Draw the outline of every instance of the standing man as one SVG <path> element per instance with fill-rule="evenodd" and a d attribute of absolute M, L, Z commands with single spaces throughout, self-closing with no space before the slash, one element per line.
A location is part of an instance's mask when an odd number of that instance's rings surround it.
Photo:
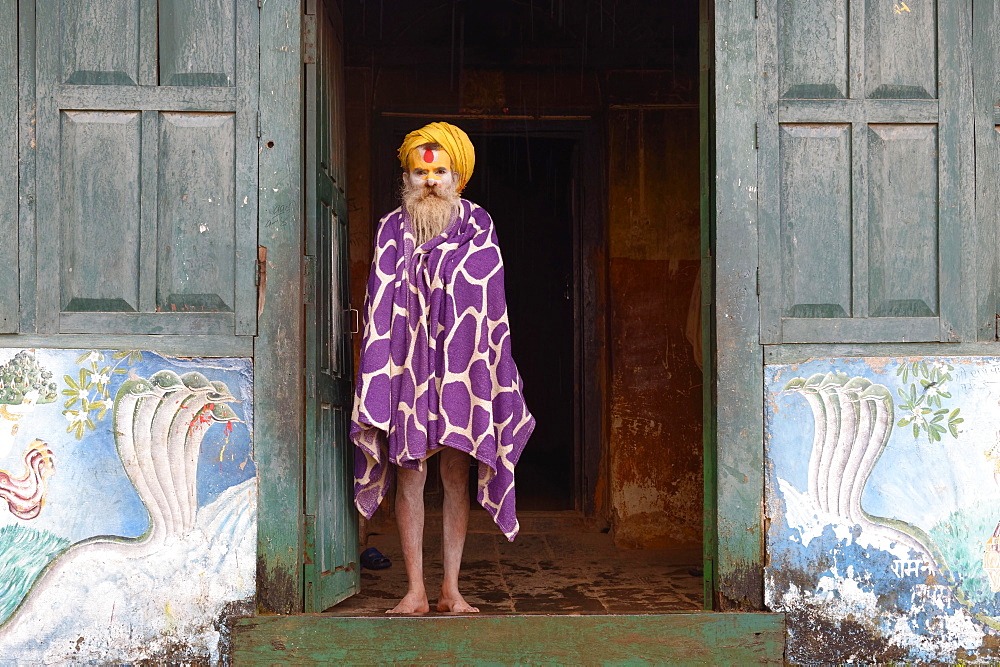
<path fill-rule="evenodd" d="M 536 423 L 524 403 L 520 376 L 512 358 L 504 290 L 504 271 L 493 223 L 485 209 L 459 197 L 474 168 L 474 149 L 464 130 L 438 121 L 408 134 L 398 152 L 402 169 L 402 206 L 380 220 L 366 298 L 363 340 L 351 431 L 355 446 L 355 502 L 359 512 L 370 519 L 396 476 L 396 514 L 409 584 L 407 593 L 389 613 L 420 613 L 429 611 L 422 561 L 426 460 L 441 451 L 440 471 L 443 490 L 443 584 L 435 609 L 444 612 L 478 612 L 460 594 L 458 580 L 469 514 L 468 481 L 470 456 L 478 462 L 478 499 L 510 541 L 519 532 L 515 511 L 514 467 Z"/>

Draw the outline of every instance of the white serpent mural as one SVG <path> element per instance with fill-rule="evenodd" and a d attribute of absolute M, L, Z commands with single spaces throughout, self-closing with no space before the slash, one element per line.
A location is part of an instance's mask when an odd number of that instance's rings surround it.
<path fill-rule="evenodd" d="M 808 478 L 808 494 L 817 508 L 849 525 L 857 525 L 870 532 L 910 549 L 912 557 L 924 572 L 936 570 L 936 564 L 928 545 L 929 539 L 920 529 L 890 518 L 872 516 L 862 509 L 862 493 L 876 463 L 887 445 L 894 421 L 893 400 L 890 390 L 865 378 L 831 372 L 806 378 L 793 378 L 785 387 L 785 391 L 801 394 L 811 407 L 815 424 L 815 435 L 809 459 Z"/>
<path fill-rule="evenodd" d="M 788 660 L 807 663 L 820 654 L 834 662 L 936 662 L 975 661 L 992 657 L 990 637 L 1000 634 L 1000 422 L 1000 363 L 989 357 L 944 358 L 837 358 L 766 367 L 766 467 L 767 565 L 765 569 L 765 602 L 770 609 L 788 614 Z"/>
<path fill-rule="evenodd" d="M 252 604 L 256 547 L 256 471 L 252 457 L 252 384 L 249 359 L 179 360 L 137 350 L 113 351 L 0 350 L 0 403 L 0 495 L 9 510 L 0 514 L 0 654 L 28 662 L 185 658 L 213 661 L 220 651 L 219 617 Z"/>

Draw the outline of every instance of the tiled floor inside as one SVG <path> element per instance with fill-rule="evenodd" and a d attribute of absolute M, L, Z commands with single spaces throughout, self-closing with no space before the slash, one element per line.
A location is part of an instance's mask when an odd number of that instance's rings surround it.
<path fill-rule="evenodd" d="M 491 525 L 474 519 L 466 543 L 461 582 L 465 598 L 485 614 L 643 614 L 676 611 L 697 611 L 702 609 L 701 555 L 699 550 L 626 550 L 616 548 L 609 534 L 587 528 L 582 521 L 563 521 L 523 515 L 521 533 L 512 544 Z M 376 547 L 393 562 L 389 569 L 373 571 L 361 570 L 361 592 L 327 611 L 339 615 L 381 614 L 393 607 L 406 590 L 406 576 L 395 526 L 386 525 L 379 534 L 370 534 L 367 545 Z M 424 549 L 425 577 L 432 608 L 441 581 L 440 520 L 429 516 Z"/>

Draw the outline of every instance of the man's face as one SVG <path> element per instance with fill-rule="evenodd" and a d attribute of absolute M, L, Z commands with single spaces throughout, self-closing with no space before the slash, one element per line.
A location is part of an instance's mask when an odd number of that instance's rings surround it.
<path fill-rule="evenodd" d="M 436 150 L 422 147 L 418 147 L 412 151 L 408 157 L 408 169 L 404 176 L 408 186 L 415 189 L 420 188 L 451 190 L 457 182 L 456 175 L 452 168 L 451 158 L 446 151 L 440 149 Z"/>

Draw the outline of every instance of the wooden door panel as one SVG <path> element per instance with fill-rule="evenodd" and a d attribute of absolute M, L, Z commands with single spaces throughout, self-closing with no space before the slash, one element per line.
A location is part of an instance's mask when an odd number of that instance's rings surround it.
<path fill-rule="evenodd" d="M 256 331 L 256 288 L 258 8 L 253 0 L 172 1 L 138 0 L 69 0 L 37 5 L 37 178 L 48 186 L 38 190 L 37 327 L 40 333 L 117 333 L 249 335 Z"/>
<path fill-rule="evenodd" d="M 938 243 L 940 231 L 938 221 L 938 146 L 936 125 L 905 125 L 871 124 L 868 128 L 868 268 L 868 310 L 873 317 L 931 317 L 938 315 Z"/>
<path fill-rule="evenodd" d="M 307 188 L 307 201 L 315 195 L 314 214 L 306 219 L 310 229 L 307 238 L 315 267 L 314 293 L 306 307 L 308 380 L 310 397 L 307 402 L 306 457 L 306 516 L 307 530 L 305 579 L 306 583 L 305 610 L 315 612 L 322 611 L 358 591 L 357 543 L 358 519 L 353 504 L 353 447 L 348 438 L 348 424 L 353 395 L 351 387 L 350 332 L 344 330 L 343 324 L 347 301 L 347 241 L 344 193 L 334 188 L 325 168 L 317 169 Z M 312 160 L 322 156 L 318 150 Z M 315 82 L 320 77 L 314 76 L 308 79 Z"/>
<path fill-rule="evenodd" d="M 314 464 L 315 484 L 310 495 L 313 501 L 308 508 L 307 548 L 310 557 L 306 567 L 306 611 L 323 611 L 358 590 L 358 576 L 356 545 L 357 523 L 354 512 L 344 513 L 345 501 L 352 510 L 353 485 L 347 461 L 352 450 L 343 426 L 346 415 L 344 409 L 328 402 L 320 402 L 314 453 L 310 460 Z"/>
<path fill-rule="evenodd" d="M 329 372 L 340 381 L 339 386 L 353 397 L 353 349 L 351 343 L 351 331 L 345 328 L 345 318 L 350 308 L 350 295 L 347 270 L 349 241 L 346 210 L 346 201 L 342 193 L 337 200 L 338 208 L 332 217 L 330 246 L 332 266 L 337 268 L 333 275 L 333 282 L 330 298 L 331 308 L 329 357 L 328 364 Z M 351 399 L 345 399 L 350 406 Z M 345 419 L 349 419 L 349 415 L 345 415 Z"/>
<path fill-rule="evenodd" d="M 159 0 L 158 5 L 160 85 L 201 86 L 236 86 L 236 2 L 232 0 Z"/>
<path fill-rule="evenodd" d="M 870 99 L 936 99 L 938 95 L 938 61 L 937 57 L 938 35 L 937 9 L 935 0 L 918 0 L 906 3 L 906 10 L 899 3 L 880 0 L 866 0 L 865 4 L 854 2 L 864 13 L 865 36 L 864 43 L 865 83 L 866 97 Z"/>
<path fill-rule="evenodd" d="M 59 82 L 68 84 L 139 85 L 140 37 L 139 33 L 141 0 L 58 0 L 57 4 L 58 26 L 62 38 L 59 47 L 60 73 Z M 54 23 L 44 28 L 49 31 Z"/>
<path fill-rule="evenodd" d="M 59 196 L 61 247 L 61 310 L 67 312 L 135 312 L 139 311 L 140 177 L 141 115 L 137 112 L 65 111 L 60 114 L 61 136 L 59 162 L 62 173 Z M 117 252 L 109 253 L 109 248 L 117 248 Z"/>
<path fill-rule="evenodd" d="M 330 38 L 323 43 L 318 55 L 324 77 L 324 84 L 328 93 L 323 102 L 325 108 L 322 112 L 326 118 L 327 129 L 324 133 L 323 147 L 324 161 L 328 168 L 328 172 L 334 186 L 344 189 L 346 182 L 346 140 L 346 111 L 344 95 L 344 70 L 342 61 L 343 41 L 341 19 L 338 13 L 323 11 L 328 20 Z"/>
<path fill-rule="evenodd" d="M 1000 180 L 1000 100 L 998 100 L 988 131 L 977 134 L 976 156 L 977 162 L 977 213 L 981 241 L 979 245 L 978 268 L 979 278 L 979 340 L 1000 340 L 1000 250 L 1000 188 L 996 187 Z"/>
<path fill-rule="evenodd" d="M 777 16 L 779 80 L 781 97 L 801 99 L 844 98 L 848 96 L 847 18 L 848 14 L 848 0 L 830 0 L 820 3 L 806 3 L 795 0 L 779 0 L 776 8 Z"/>
<path fill-rule="evenodd" d="M 316 178 L 317 215 L 316 222 L 316 241 L 315 252 L 318 283 L 316 289 L 314 304 L 317 324 L 316 337 L 316 362 L 318 370 L 319 391 L 325 396 L 328 392 L 328 386 L 333 380 L 331 357 L 331 348 L 334 343 L 333 330 L 333 315 L 338 304 L 333 286 L 336 271 L 335 256 L 335 241 L 332 232 L 334 217 L 331 210 L 332 189 L 324 171 L 320 168 Z"/>
<path fill-rule="evenodd" d="M 851 263 L 843 258 L 850 257 L 852 238 L 850 199 L 842 194 L 850 190 L 851 166 L 850 161 L 851 129 L 849 124 L 790 124 L 781 125 L 779 141 L 781 160 L 781 233 L 784 264 L 791 268 L 783 313 L 787 317 L 810 317 L 843 318 L 851 315 Z M 810 243 L 800 243 L 800 239 L 815 240 Z"/>
<path fill-rule="evenodd" d="M 315 510 L 317 525 L 330 528 L 317 531 L 315 547 L 318 572 L 328 575 L 336 570 L 338 563 L 334 553 L 340 534 L 344 528 L 341 513 L 334 511 L 341 498 L 337 490 L 343 486 L 336 454 L 339 443 L 335 441 L 334 425 L 337 412 L 329 402 L 325 401 L 320 404 L 316 462 L 319 479 Z"/>
<path fill-rule="evenodd" d="M 159 117 L 157 168 L 157 273 L 156 310 L 170 312 L 232 312 L 234 308 L 235 256 L 236 235 L 234 194 L 237 190 L 234 159 L 235 145 L 235 114 L 207 114 L 187 112 L 163 112 Z"/>
<path fill-rule="evenodd" d="M 761 340 L 766 343 L 818 342 L 953 341 L 974 337 L 973 307 L 962 286 L 965 269 L 962 259 L 970 253 L 967 212 L 972 210 L 970 153 L 965 149 L 972 136 L 967 40 L 959 39 L 969 18 L 969 2 L 936 3 L 931 0 L 903 3 L 846 0 L 819 4 L 802 0 L 762 0 L 758 31 L 762 100 L 758 125 L 759 171 Z"/>

